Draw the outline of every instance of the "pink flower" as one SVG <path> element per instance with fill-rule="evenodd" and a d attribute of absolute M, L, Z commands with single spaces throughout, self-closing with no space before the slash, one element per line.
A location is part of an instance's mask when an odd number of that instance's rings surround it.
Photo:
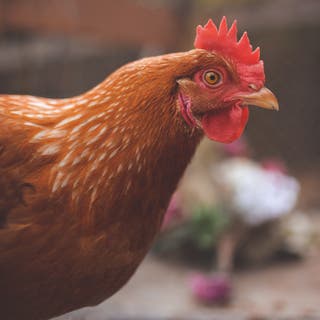
<path fill-rule="evenodd" d="M 264 159 L 261 163 L 262 166 L 265 170 L 275 172 L 279 172 L 283 174 L 286 174 L 287 172 L 287 168 L 285 164 L 281 159 L 273 158 L 266 158 L 268 159 Z"/>
<path fill-rule="evenodd" d="M 231 294 L 231 282 L 229 277 L 225 275 L 220 274 L 212 275 L 208 276 L 203 274 L 196 274 L 191 277 L 190 281 L 191 289 L 193 294 L 200 302 L 205 303 L 224 303 L 230 300 Z"/>

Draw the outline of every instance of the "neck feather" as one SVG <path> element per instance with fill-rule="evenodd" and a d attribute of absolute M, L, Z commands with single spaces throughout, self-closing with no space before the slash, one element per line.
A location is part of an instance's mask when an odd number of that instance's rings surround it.
<path fill-rule="evenodd" d="M 161 58 L 145 59 L 128 65 L 118 70 L 97 87 L 83 95 L 69 100 L 67 104 L 73 106 L 65 112 L 52 128 L 39 131 L 31 140 L 36 143 L 46 139 L 46 143 L 38 149 L 43 156 L 56 155 L 55 163 L 50 172 L 50 183 L 53 194 L 60 196 L 62 194 L 70 199 L 70 203 L 86 216 L 93 217 L 99 212 L 104 212 L 117 207 L 116 203 L 125 199 L 132 205 L 139 197 L 146 201 L 145 207 L 152 204 L 165 207 L 192 155 L 200 138 L 199 132 L 190 130 L 184 123 L 176 103 L 174 79 L 169 76 L 172 72 L 171 60 L 179 58 L 179 53 Z"/>

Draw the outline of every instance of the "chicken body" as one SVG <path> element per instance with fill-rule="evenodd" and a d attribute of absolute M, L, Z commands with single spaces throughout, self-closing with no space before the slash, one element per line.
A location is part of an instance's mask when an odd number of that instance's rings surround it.
<path fill-rule="evenodd" d="M 278 109 L 276 97 L 264 85 L 265 76 L 262 62 L 259 57 L 259 49 L 253 51 L 246 34 L 237 42 L 235 21 L 229 31 L 224 17 L 218 30 L 211 20 L 204 28 L 198 27 L 195 50 L 143 59 L 129 64 L 116 71 L 97 87 L 78 97 L 59 100 L 22 96 L 0 95 L 0 218 L 0 303 L 1 317 L 7 319 L 42 320 L 88 305 L 96 304 L 113 294 L 128 280 L 144 257 L 160 227 L 171 195 L 191 158 L 204 132 L 211 139 L 222 142 L 231 142 L 241 135 L 248 119 L 248 103 L 269 109 Z"/>
<path fill-rule="evenodd" d="M 203 50 L 195 50 L 189 53 L 172 55 L 142 60 L 121 68 L 100 85 L 82 96 L 61 100 L 55 100 L 23 96 L 0 96 L 0 162 L 1 168 L 0 189 L 5 191 L 0 195 L 1 215 L 0 244 L 0 308 L 3 319 L 45 319 L 81 307 L 98 303 L 112 294 L 122 286 L 133 273 L 147 252 L 160 226 L 168 201 L 193 153 L 201 134 L 188 128 L 181 117 L 172 92 L 176 86 L 172 70 L 178 64 L 182 72 L 190 72 L 192 60 L 204 54 Z"/>

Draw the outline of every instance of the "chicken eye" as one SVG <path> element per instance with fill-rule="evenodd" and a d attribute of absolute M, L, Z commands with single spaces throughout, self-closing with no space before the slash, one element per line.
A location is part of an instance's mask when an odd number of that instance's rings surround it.
<path fill-rule="evenodd" d="M 209 86 L 214 87 L 218 85 L 222 82 L 222 76 L 219 72 L 210 70 L 208 71 L 206 71 L 203 75 L 203 81 Z"/>

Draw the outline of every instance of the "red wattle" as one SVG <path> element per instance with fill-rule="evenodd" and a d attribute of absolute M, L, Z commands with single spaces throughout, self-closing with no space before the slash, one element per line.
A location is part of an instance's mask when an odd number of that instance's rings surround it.
<path fill-rule="evenodd" d="M 230 143 L 240 137 L 245 127 L 248 120 L 249 114 L 248 107 L 240 107 L 239 105 L 235 105 L 229 108 L 212 111 L 204 115 L 202 119 L 202 126 L 205 133 L 210 139 L 219 142 L 226 143 Z"/>

